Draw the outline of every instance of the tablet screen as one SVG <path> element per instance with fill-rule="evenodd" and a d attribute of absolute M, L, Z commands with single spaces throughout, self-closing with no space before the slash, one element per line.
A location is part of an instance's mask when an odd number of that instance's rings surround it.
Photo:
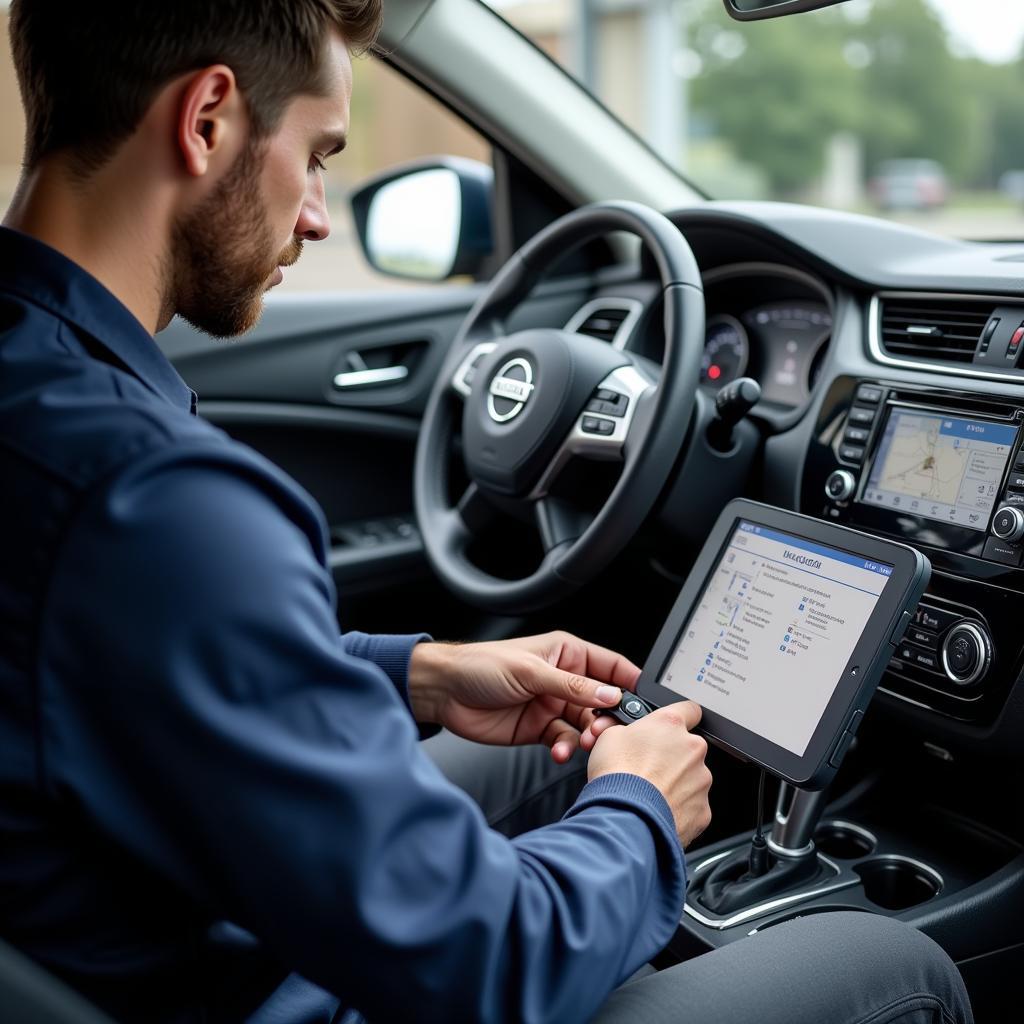
<path fill-rule="evenodd" d="M 892 566 L 741 519 L 716 564 L 659 683 L 799 756 L 803 756 L 876 604 L 893 571 Z"/>

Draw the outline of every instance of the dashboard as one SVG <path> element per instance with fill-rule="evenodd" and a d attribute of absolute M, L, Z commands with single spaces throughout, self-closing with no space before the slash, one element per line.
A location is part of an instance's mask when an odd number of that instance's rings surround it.
<path fill-rule="evenodd" d="M 774 203 L 710 203 L 671 215 L 693 248 L 704 282 L 707 322 L 699 388 L 709 397 L 741 375 L 760 383 L 763 398 L 751 412 L 762 446 L 745 478 L 746 496 L 912 544 L 927 554 L 933 565 L 933 580 L 893 658 L 881 688 L 880 703 L 943 739 L 1017 757 L 1024 724 L 1024 629 L 1024 333 L 1024 244 L 976 244 L 940 238 L 871 218 Z M 656 362 L 663 357 L 658 300 L 654 291 L 620 344 Z M 686 503 L 675 503 L 671 515 L 685 516 Z M 641 264 L 641 275 L 651 282 L 653 269 Z"/>
<path fill-rule="evenodd" d="M 763 401 L 790 410 L 807 404 L 832 330 L 831 296 L 823 284 L 791 267 L 768 263 L 747 263 L 718 268 L 705 274 L 706 332 L 700 384 L 714 392 L 741 376 L 750 376 L 761 385 Z"/>

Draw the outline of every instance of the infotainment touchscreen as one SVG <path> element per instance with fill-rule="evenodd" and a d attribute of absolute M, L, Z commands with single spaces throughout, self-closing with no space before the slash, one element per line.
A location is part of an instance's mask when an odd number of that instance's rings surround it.
<path fill-rule="evenodd" d="M 657 682 L 802 757 L 883 590 L 892 576 L 893 566 L 741 519 L 707 582 L 677 647 Z"/>
<path fill-rule="evenodd" d="M 985 530 L 999 491 L 999 486 L 1017 431 L 1017 427 L 982 420 L 961 418 L 895 407 L 890 413 L 861 498 L 863 502 L 981 531 Z"/>

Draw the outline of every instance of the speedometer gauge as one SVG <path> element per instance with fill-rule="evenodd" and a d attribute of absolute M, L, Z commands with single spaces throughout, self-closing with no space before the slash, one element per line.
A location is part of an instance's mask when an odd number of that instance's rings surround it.
<path fill-rule="evenodd" d="M 701 383 L 717 389 L 741 376 L 745 372 L 749 359 L 749 342 L 747 332 L 737 319 L 727 314 L 719 314 L 707 322 L 705 344 L 700 378 Z"/>

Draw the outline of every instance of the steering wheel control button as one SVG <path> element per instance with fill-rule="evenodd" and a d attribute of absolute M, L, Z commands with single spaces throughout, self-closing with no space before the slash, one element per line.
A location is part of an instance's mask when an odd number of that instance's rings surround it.
<path fill-rule="evenodd" d="M 619 418 L 624 416 L 628 407 L 628 399 L 623 395 L 619 395 L 602 389 L 598 394 L 614 394 L 614 400 L 606 400 L 598 398 L 593 399 L 586 405 L 586 411 Z"/>
<path fill-rule="evenodd" d="M 875 418 L 876 410 L 869 408 L 864 408 L 855 406 L 850 409 L 848 416 L 848 423 L 853 424 L 872 424 Z"/>
<path fill-rule="evenodd" d="M 836 470 L 828 477 L 825 487 L 826 495 L 834 501 L 845 501 L 852 496 L 856 487 L 856 480 L 852 473 L 846 470 Z"/>
<path fill-rule="evenodd" d="M 842 444 L 839 449 L 839 457 L 845 461 L 859 464 L 863 460 L 865 449 L 861 446 Z"/>
<path fill-rule="evenodd" d="M 951 629 L 946 638 L 942 648 L 942 660 L 943 668 L 950 680 L 960 686 L 968 686 L 980 680 L 987 670 L 991 659 L 991 645 L 987 633 L 981 626 L 971 622 L 963 622 Z"/>
<path fill-rule="evenodd" d="M 1009 543 L 1014 543 L 1024 537 L 1024 514 L 1019 507 L 1004 506 L 997 511 L 993 519 L 991 531 L 998 538 Z"/>
<path fill-rule="evenodd" d="M 584 415 L 582 419 L 581 428 L 585 433 L 607 436 L 612 434 L 615 429 L 615 425 L 613 421 L 602 417 Z"/>
<path fill-rule="evenodd" d="M 875 386 L 865 384 L 858 387 L 855 397 L 855 401 L 867 404 L 876 404 L 881 400 L 882 394 L 882 389 Z"/>

